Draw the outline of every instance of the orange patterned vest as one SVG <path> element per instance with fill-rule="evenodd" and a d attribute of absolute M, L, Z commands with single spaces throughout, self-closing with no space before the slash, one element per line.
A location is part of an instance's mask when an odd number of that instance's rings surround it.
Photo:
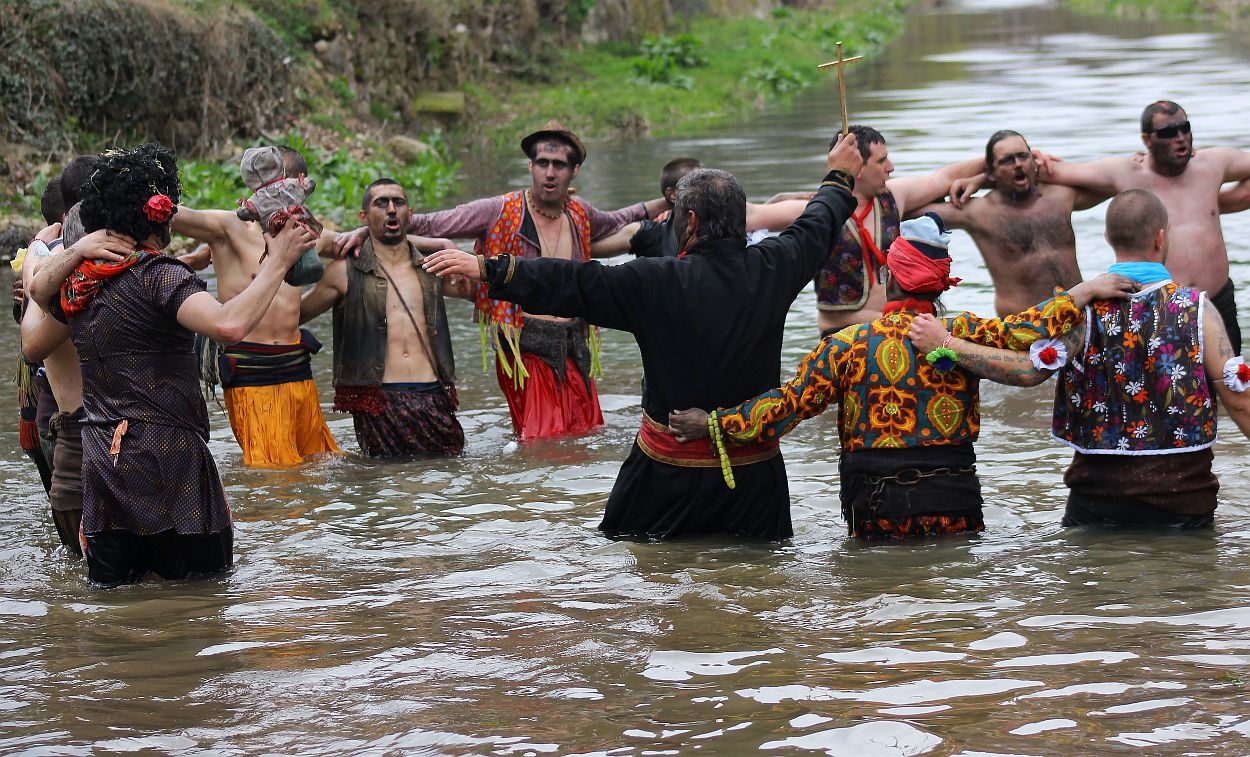
<path fill-rule="evenodd" d="M 487 286 L 478 286 L 475 299 L 477 317 L 482 330 L 483 360 L 484 370 L 488 370 L 488 344 L 493 347 L 503 371 L 519 389 L 528 375 L 520 356 L 520 333 L 525 324 L 521 307 L 513 303 L 487 298 Z M 519 190 L 505 195 L 504 205 L 499 217 L 486 234 L 475 242 L 474 251 L 488 259 L 503 254 L 525 258 L 537 257 L 520 233 L 526 214 L 525 190 Z M 590 259 L 590 218 L 579 202 L 569 201 L 565 207 L 565 215 L 570 219 L 576 256 L 584 262 Z M 599 367 L 597 330 L 591 328 L 589 339 L 595 368 Z"/>

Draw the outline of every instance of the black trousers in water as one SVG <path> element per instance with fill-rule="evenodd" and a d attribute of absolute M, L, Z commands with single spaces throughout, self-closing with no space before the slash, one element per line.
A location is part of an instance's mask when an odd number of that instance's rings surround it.
<path fill-rule="evenodd" d="M 1213 514 L 1189 514 L 1172 512 L 1148 505 L 1131 498 L 1094 498 L 1071 492 L 1061 523 L 1064 527 L 1089 525 L 1108 526 L 1140 526 L 1166 528 L 1204 528 L 1213 526 Z"/>
<path fill-rule="evenodd" d="M 86 535 L 86 556 L 89 580 L 98 587 L 109 588 L 140 581 L 150 572 L 154 572 L 166 580 L 175 580 L 199 577 L 222 571 L 233 564 L 233 530 L 229 527 L 220 532 L 204 535 L 179 534 L 172 530 L 150 535 L 140 535 L 122 530 L 112 530 Z"/>
<path fill-rule="evenodd" d="M 698 468 L 669 465 L 649 458 L 635 442 L 621 469 L 606 506 L 604 518 L 598 529 L 611 538 L 637 538 L 659 540 L 688 536 L 720 534 L 770 540 L 787 539 L 793 535 L 787 477 L 781 453 L 768 460 L 732 468 L 737 487 L 729 490 L 719 467 Z"/>
<path fill-rule="evenodd" d="M 1242 344 L 1241 332 L 1237 317 L 1237 306 L 1235 300 L 1235 289 L 1230 278 L 1219 292 L 1209 298 L 1222 318 L 1234 355 L 1240 355 Z"/>

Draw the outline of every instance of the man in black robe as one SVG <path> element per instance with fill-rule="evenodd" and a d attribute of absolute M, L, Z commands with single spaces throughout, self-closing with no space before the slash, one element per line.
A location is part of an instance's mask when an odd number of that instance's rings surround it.
<path fill-rule="evenodd" d="M 680 180 L 673 222 L 682 256 L 638 259 L 616 266 L 551 259 L 520 260 L 501 255 L 488 260 L 452 249 L 427 257 L 426 269 L 439 275 L 459 274 L 488 283 L 490 297 L 516 302 L 530 312 L 584 318 L 593 325 L 633 332 L 640 347 L 646 382 L 643 427 L 617 478 L 599 528 L 611 538 L 660 538 L 717 533 L 776 540 L 792 536 L 785 465 L 775 443 L 731 451 L 728 463 L 707 440 L 678 444 L 664 423 L 671 410 L 689 407 L 721 407 L 740 402 L 776 385 L 779 376 L 783 326 L 791 303 L 827 258 L 832 233 L 844 224 L 854 209 L 853 178 L 863 163 L 852 137 L 843 139 L 827 156 L 829 172 L 803 214 L 780 235 L 747 247 L 745 240 L 745 193 L 731 174 L 711 169 L 695 170 Z"/>

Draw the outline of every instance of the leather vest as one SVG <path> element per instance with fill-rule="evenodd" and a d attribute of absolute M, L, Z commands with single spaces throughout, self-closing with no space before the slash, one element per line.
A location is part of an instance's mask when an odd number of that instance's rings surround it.
<path fill-rule="evenodd" d="M 347 261 L 347 293 L 333 310 L 334 386 L 381 386 L 384 375 L 387 346 L 387 329 L 386 308 L 389 283 L 377 264 L 370 240 L 366 240 L 358 257 Z M 413 313 L 415 317 L 423 316 L 439 382 L 449 389 L 454 387 L 455 376 L 454 358 L 440 280 L 420 267 L 421 254 L 409 243 L 410 260 L 421 281 L 423 314 Z"/>

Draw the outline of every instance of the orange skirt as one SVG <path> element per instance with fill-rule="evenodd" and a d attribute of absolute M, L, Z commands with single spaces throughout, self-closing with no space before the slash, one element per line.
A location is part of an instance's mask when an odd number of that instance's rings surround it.
<path fill-rule="evenodd" d="M 225 403 L 232 430 L 243 452 L 245 465 L 262 467 L 280 467 L 297 465 L 303 462 L 304 456 L 321 453 L 336 453 L 341 452 L 326 424 L 320 405 L 316 384 L 312 379 L 265 386 L 224 388 Z"/>

